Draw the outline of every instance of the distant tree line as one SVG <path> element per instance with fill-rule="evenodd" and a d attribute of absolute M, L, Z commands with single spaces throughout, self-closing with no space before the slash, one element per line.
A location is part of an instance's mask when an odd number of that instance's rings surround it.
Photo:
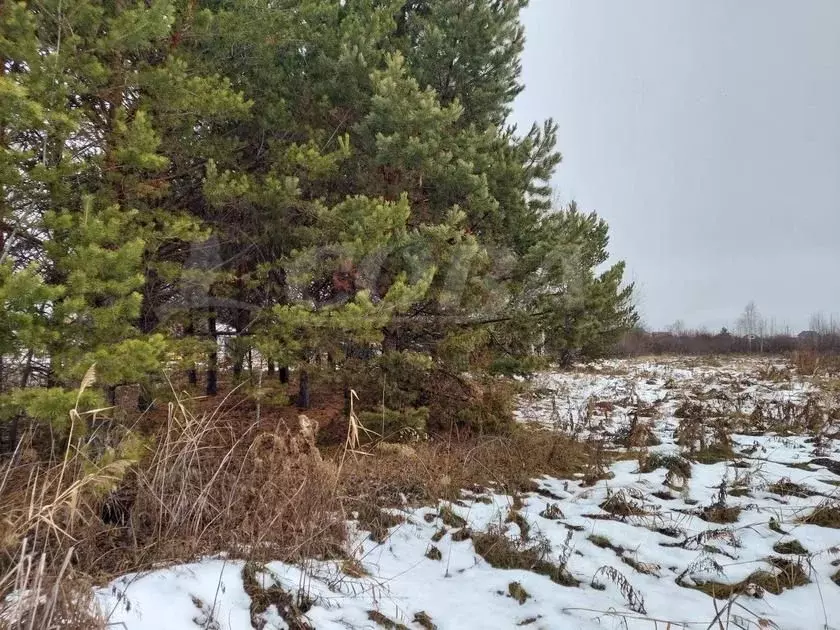
<path fill-rule="evenodd" d="M 724 327 L 717 334 L 704 330 L 689 330 L 680 319 L 663 331 L 651 331 L 640 325 L 632 327 L 612 349 L 616 356 L 632 356 L 666 354 L 708 355 L 717 354 L 783 354 L 804 350 L 830 354 L 840 354 L 840 318 L 817 313 L 810 317 L 808 329 L 794 333 L 788 329 L 781 331 L 774 321 L 761 315 L 755 304 L 751 300 L 737 320 L 734 332 Z"/>

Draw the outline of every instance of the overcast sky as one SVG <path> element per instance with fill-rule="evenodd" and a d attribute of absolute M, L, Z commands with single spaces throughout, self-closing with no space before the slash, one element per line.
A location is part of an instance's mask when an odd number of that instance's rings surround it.
<path fill-rule="evenodd" d="M 731 325 L 749 300 L 754 299 L 761 313 L 797 330 L 807 326 L 811 312 L 840 313 L 840 0 L 533 0 L 524 15 L 527 38 L 523 74 L 526 90 L 517 102 L 514 117 L 522 126 L 551 116 L 560 124 L 559 147 L 564 157 L 553 183 L 563 200 L 575 199 L 584 209 L 597 211 L 610 222 L 612 255 L 627 260 L 630 277 L 638 283 L 644 322 L 660 329 L 680 318 L 690 327 Z"/>

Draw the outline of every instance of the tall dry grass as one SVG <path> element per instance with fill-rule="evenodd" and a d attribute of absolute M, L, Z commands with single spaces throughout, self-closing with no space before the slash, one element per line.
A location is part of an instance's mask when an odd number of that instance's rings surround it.
<path fill-rule="evenodd" d="M 175 394 L 160 429 L 142 439 L 119 424 L 97 421 L 97 430 L 76 410 L 71 411 L 71 437 L 60 451 L 54 444 L 39 455 L 30 433 L 20 441 L 14 454 L 0 463 L 0 630 L 96 629 L 104 624 L 92 598 L 94 583 L 102 584 L 114 576 L 166 563 L 183 562 L 219 552 L 251 560 L 295 560 L 340 555 L 345 534 L 343 513 L 336 495 L 338 467 L 322 460 L 314 442 L 314 429 L 304 418 L 298 428 L 279 425 L 272 431 L 261 429 L 256 420 L 244 428 L 240 417 L 225 413 L 225 400 L 212 412 L 194 414 L 189 401 Z"/>
<path fill-rule="evenodd" d="M 332 463 L 323 461 L 314 443 L 313 429 L 304 418 L 294 431 L 280 424 L 271 432 L 261 431 L 256 420 L 248 427 L 234 426 L 228 420 L 221 405 L 209 414 L 197 417 L 182 400 L 176 399 L 169 407 L 166 424 L 159 436 L 153 454 L 137 469 L 128 525 L 142 546 L 157 546 L 159 556 L 168 545 L 174 547 L 167 552 L 178 558 L 222 551 L 252 558 L 256 556 L 293 560 L 336 553 L 344 537 L 343 519 L 334 492 L 337 470 Z"/>
<path fill-rule="evenodd" d="M 265 417 L 249 420 L 240 413 L 228 413 L 228 398 L 213 409 L 197 414 L 193 401 L 172 391 L 172 402 L 143 437 L 120 424 L 72 411 L 70 439 L 39 454 L 32 434 L 23 437 L 14 455 L 0 462 L 0 630 L 101 628 L 105 622 L 93 602 L 93 584 L 104 585 L 115 576 L 219 553 L 252 561 L 282 560 L 294 562 L 345 555 L 346 514 L 351 510 L 379 513 L 383 505 L 457 498 L 461 488 L 484 484 L 512 494 L 533 488 L 533 478 L 545 473 L 560 477 L 580 471 L 586 462 L 585 449 L 560 434 L 515 431 L 504 437 L 441 437 L 425 442 L 380 450 L 372 443 L 362 446 L 358 433 L 364 431 L 351 408 L 346 442 L 323 457 L 315 445 L 315 426 L 303 417 L 291 428 L 281 421 L 268 431 Z"/>

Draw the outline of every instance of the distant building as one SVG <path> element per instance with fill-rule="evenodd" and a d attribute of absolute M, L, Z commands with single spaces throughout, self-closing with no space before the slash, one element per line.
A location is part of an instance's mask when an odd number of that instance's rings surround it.
<path fill-rule="evenodd" d="M 808 340 L 815 340 L 819 338 L 819 333 L 813 330 L 803 330 L 798 335 L 798 339 L 807 341 Z"/>

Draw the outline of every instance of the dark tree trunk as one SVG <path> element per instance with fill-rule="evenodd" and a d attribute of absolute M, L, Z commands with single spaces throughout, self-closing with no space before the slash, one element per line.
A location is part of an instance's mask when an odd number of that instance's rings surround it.
<path fill-rule="evenodd" d="M 206 394 L 212 396 L 218 394 L 218 352 L 216 332 L 216 320 L 215 315 L 208 316 L 208 334 L 212 342 L 213 346 L 208 355 L 208 365 L 206 377 Z"/>
<path fill-rule="evenodd" d="M 162 287 L 162 283 L 157 274 L 148 263 L 148 259 L 152 259 L 152 253 L 148 251 L 145 255 L 147 262 L 145 266 L 143 294 L 140 313 L 139 328 L 145 334 L 152 334 L 160 326 L 160 317 L 157 306 Z M 137 403 L 138 411 L 143 412 L 152 407 L 153 400 L 150 383 L 140 383 L 140 389 Z"/>
<path fill-rule="evenodd" d="M 267 362 L 267 375 L 271 377 L 274 373 L 275 369 L 275 364 L 273 360 L 269 359 Z"/>
<path fill-rule="evenodd" d="M 194 386 L 198 384 L 198 373 L 194 362 L 191 367 L 187 371 L 187 376 L 189 385 Z M 184 334 L 189 337 L 193 337 L 195 334 L 195 326 L 192 311 L 188 315 L 188 323 Z"/>
<path fill-rule="evenodd" d="M 302 370 L 300 374 L 298 399 L 297 406 L 302 409 L 308 409 L 310 406 L 310 400 L 309 377 L 307 370 Z"/>
<path fill-rule="evenodd" d="M 148 385 L 140 384 L 140 388 L 137 403 L 138 411 L 145 412 L 154 406 L 154 399 L 150 388 Z"/>
<path fill-rule="evenodd" d="M 283 384 L 288 384 L 290 379 L 289 368 L 286 366 L 281 366 L 278 371 L 278 375 L 279 381 Z"/>
<path fill-rule="evenodd" d="M 9 427 L 8 442 L 6 446 L 5 452 L 10 453 L 14 452 L 17 446 L 20 419 L 20 415 L 15 415 L 11 422 Z"/>
<path fill-rule="evenodd" d="M 343 387 L 343 398 L 344 402 L 343 413 L 345 417 L 349 416 L 351 408 L 351 390 L 348 382 L 345 376 Z"/>

